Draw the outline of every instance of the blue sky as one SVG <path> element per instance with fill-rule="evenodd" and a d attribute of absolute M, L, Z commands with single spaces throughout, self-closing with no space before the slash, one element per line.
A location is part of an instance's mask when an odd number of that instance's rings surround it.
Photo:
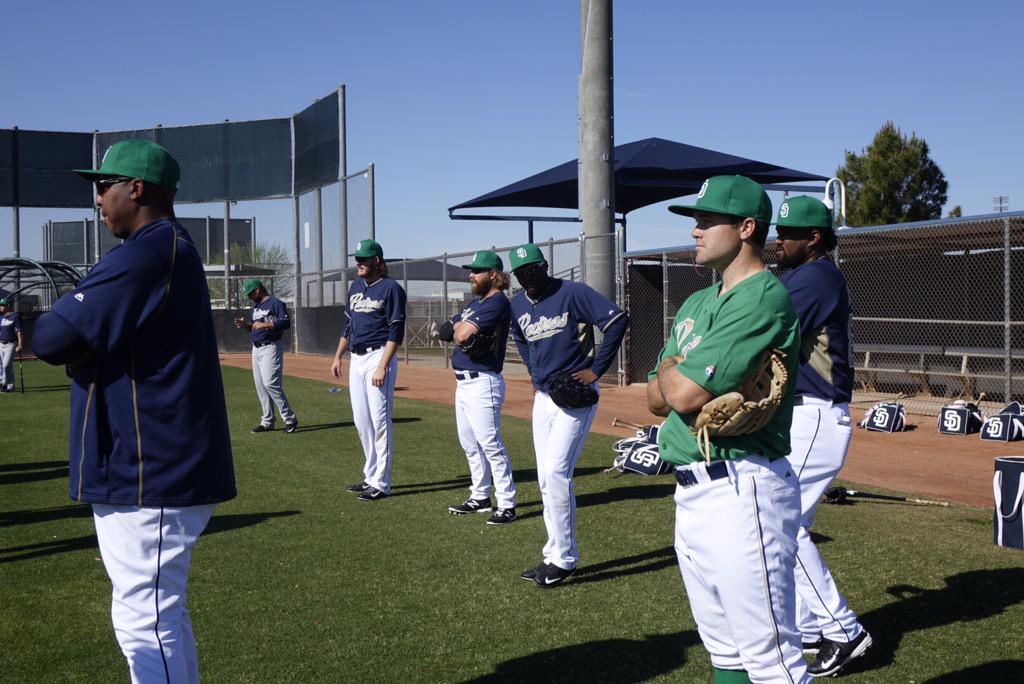
<path fill-rule="evenodd" d="M 344 83 L 348 95 L 349 171 L 376 164 L 377 234 L 390 256 L 424 256 L 521 241 L 526 234 L 521 224 L 451 222 L 448 207 L 577 156 L 576 82 L 579 71 L 579 3 L 572 0 L 436 0 L 432 2 L 267 2 L 85 3 L 6 2 L 0 38 L 0 127 L 82 131 L 192 124 L 288 116 Z M 1018 45 L 1024 10 L 1019 2 L 876 2 L 694 3 L 665 0 L 618 0 L 614 15 L 616 143 L 659 136 L 829 176 L 849 149 L 859 152 L 887 119 L 924 138 L 950 183 L 948 208 L 961 204 L 965 214 L 990 213 L 995 195 L 1010 195 L 1010 209 L 1024 208 L 1024 142 L 1020 133 L 1022 54 Z M 630 248 L 687 243 L 690 223 L 657 205 L 630 213 Z M 287 203 L 243 203 L 234 216 L 257 215 L 261 239 L 290 245 Z M 41 257 L 39 226 L 48 218 L 84 218 L 89 212 L 22 210 L 22 254 Z M 0 210 L 0 254 L 11 253 L 10 210 Z M 574 224 L 543 224 L 537 237 L 566 237 L 578 231 Z M 180 215 L 220 215 L 220 207 L 182 207 Z"/>

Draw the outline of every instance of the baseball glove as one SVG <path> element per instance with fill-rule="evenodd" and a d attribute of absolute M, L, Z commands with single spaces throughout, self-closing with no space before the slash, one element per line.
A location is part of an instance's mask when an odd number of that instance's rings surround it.
<path fill-rule="evenodd" d="M 732 436 L 752 433 L 761 429 L 770 422 L 781 402 L 788 380 L 788 373 L 783 363 L 784 353 L 774 348 L 763 353 L 754 371 L 737 390 L 716 397 L 703 406 L 691 429 L 697 437 L 698 444 L 706 461 L 710 463 L 710 438 L 716 436 Z"/>
<path fill-rule="evenodd" d="M 561 372 L 554 375 L 549 383 L 548 394 L 557 406 L 567 409 L 575 409 L 588 407 L 597 403 L 599 396 L 598 392 L 592 388 L 576 380 L 567 372 Z"/>
<path fill-rule="evenodd" d="M 479 332 L 472 336 L 464 343 L 461 346 L 462 351 L 466 353 L 470 358 L 475 360 L 495 351 L 496 336 L 492 334 L 486 334 Z"/>

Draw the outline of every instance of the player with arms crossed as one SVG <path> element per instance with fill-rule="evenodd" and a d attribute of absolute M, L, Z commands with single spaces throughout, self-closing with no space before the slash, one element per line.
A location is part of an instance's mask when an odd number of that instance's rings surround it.
<path fill-rule="evenodd" d="M 804 650 L 818 655 L 807 669 L 812 676 L 822 677 L 836 674 L 851 660 L 865 653 L 873 641 L 848 607 L 810 536 L 817 503 L 844 465 L 852 434 L 849 406 L 854 379 L 850 333 L 851 306 L 847 282 L 828 254 L 837 244 L 830 210 L 817 198 L 800 196 L 787 199 L 780 207 L 777 223 L 776 257 L 779 266 L 790 270 L 780 278 L 791 296 L 801 326 L 801 350 L 791 434 L 791 452 L 788 458 L 800 482 L 801 509 L 796 576 L 798 628 L 803 634 Z"/>
<path fill-rule="evenodd" d="M 535 244 L 526 244 L 509 252 L 510 267 L 523 289 L 512 300 L 512 336 L 530 374 L 535 391 L 532 421 L 538 479 L 543 505 L 543 516 L 548 538 L 542 550 L 543 563 L 523 572 L 522 577 L 546 588 L 558 585 L 574 573 L 579 559 L 573 473 L 597 409 L 597 380 L 609 367 L 625 334 L 628 318 L 620 308 L 585 284 L 551 277 L 540 250 Z M 575 407 L 552 391 L 552 384 L 565 385 L 566 376 L 577 382 L 583 399 Z M 603 343 L 595 356 L 594 325 L 604 333 Z"/>
<path fill-rule="evenodd" d="M 96 184 L 96 200 L 111 234 L 125 241 L 102 258 L 75 289 L 61 297 L 37 322 L 32 345 L 37 356 L 52 364 L 67 364 L 71 376 L 70 497 L 76 501 L 91 503 L 103 563 L 112 582 L 112 622 L 133 682 L 199 682 L 198 659 L 186 598 L 191 551 L 219 503 L 236 495 L 225 401 L 206 276 L 193 240 L 174 218 L 173 200 L 179 179 L 179 165 L 164 148 L 145 140 L 125 140 L 108 148 L 99 170 L 76 171 Z"/>
<path fill-rule="evenodd" d="M 347 487 L 347 491 L 358 493 L 360 501 L 376 501 L 390 495 L 392 482 L 393 431 L 392 420 L 393 398 L 397 372 L 397 348 L 404 341 L 406 293 L 396 281 L 389 277 L 381 245 L 372 239 L 360 240 L 355 253 L 357 278 L 349 288 L 346 322 L 330 369 L 334 378 L 342 378 L 342 358 L 347 350 L 351 352 L 349 387 L 353 417 L 365 456 L 364 479 Z"/>
<path fill-rule="evenodd" d="M 770 350 L 780 350 L 790 377 L 795 373 L 799 348 L 798 323 L 788 293 L 775 276 L 766 271 L 761 255 L 772 216 L 771 202 L 760 185 L 743 176 L 716 176 L 705 181 L 694 206 L 670 206 L 672 212 L 695 218 L 696 263 L 717 270 L 721 281 L 690 296 L 678 311 L 656 369 L 650 372 L 646 398 L 651 412 L 667 417 L 658 434 L 660 458 L 677 465 L 675 547 L 685 587 L 701 639 L 711 658 L 716 684 L 755 682 L 809 682 L 795 624 L 794 570 L 799 512 L 798 484 L 787 459 L 794 384 L 788 382 L 777 409 L 763 428 L 747 434 L 711 437 L 704 449 L 691 428 L 706 404 L 744 384 Z"/>
<path fill-rule="evenodd" d="M 23 344 L 22 328 L 20 316 L 12 310 L 10 300 L 6 298 L 0 298 L 0 392 L 13 392 L 15 383 L 14 366 L 15 355 L 21 352 Z"/>
<path fill-rule="evenodd" d="M 260 423 L 250 431 L 256 433 L 272 431 L 275 423 L 274 404 L 278 408 L 285 426 L 285 433 L 294 433 L 299 424 L 283 390 L 283 348 L 280 341 L 284 332 L 291 326 L 286 305 L 267 291 L 260 279 L 248 279 L 243 282 L 243 292 L 254 303 L 250 322 L 241 317 L 235 319 L 235 328 L 252 330 L 252 364 L 254 381 L 262 411 Z"/>
<path fill-rule="evenodd" d="M 439 330 L 440 339 L 457 343 L 451 358 L 457 381 L 455 401 L 457 427 L 460 443 L 466 454 L 471 476 L 470 495 L 463 503 L 449 507 L 450 512 L 457 515 L 492 511 L 489 490 L 493 481 L 497 509 L 486 523 L 493 525 L 507 524 L 516 521 L 516 490 L 512 475 L 511 460 L 500 435 L 500 414 L 505 396 L 505 382 L 501 374 L 503 367 L 510 325 L 510 303 L 504 292 L 509 286 L 509 275 L 504 273 L 502 259 L 492 251 L 476 252 L 473 262 L 462 267 L 470 270 L 470 283 L 475 297 L 462 312 L 443 324 Z"/>

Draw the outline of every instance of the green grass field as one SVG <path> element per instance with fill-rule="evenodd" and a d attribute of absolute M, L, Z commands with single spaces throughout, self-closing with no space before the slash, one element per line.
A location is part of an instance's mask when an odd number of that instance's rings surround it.
<path fill-rule="evenodd" d="M 469 472 L 457 444 L 452 407 L 398 399 L 396 403 L 395 497 L 376 503 L 360 503 L 342 487 L 360 478 L 362 459 L 345 391 L 330 394 L 326 383 L 288 378 L 285 387 L 303 425 L 297 433 L 249 434 L 259 412 L 248 371 L 225 368 L 239 497 L 221 506 L 194 552 L 189 602 L 198 643 L 201 673 L 206 682 L 574 682 L 710 682 L 710 664 L 696 633 L 672 551 L 673 479 L 606 475 L 612 438 L 592 434 L 577 471 L 578 523 L 582 563 L 572 582 L 544 591 L 517 576 L 536 562 L 545 539 L 528 423 L 510 418 L 503 424 L 519 488 L 519 522 L 505 527 L 486 526 L 484 515 L 452 517 L 445 508 L 465 498 Z M 875 646 L 844 678 L 851 682 L 1020 682 L 1024 676 L 1024 553 L 993 546 L 991 512 L 859 501 L 853 506 L 821 506 L 815 531 L 839 585 L 875 639 Z M 95 543 L 90 509 L 67 499 L 67 381 L 62 371 L 31 362 L 25 366 L 27 393 L 0 396 L 0 676 L 3 682 L 127 682 L 127 674 L 108 619 L 110 588 Z"/>

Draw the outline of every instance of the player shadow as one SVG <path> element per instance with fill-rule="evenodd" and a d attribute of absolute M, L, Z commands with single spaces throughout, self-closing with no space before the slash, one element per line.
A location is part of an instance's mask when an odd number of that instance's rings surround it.
<path fill-rule="evenodd" d="M 12 463 L 0 465 L 0 473 L 16 471 L 37 470 L 48 468 L 54 468 L 62 466 L 67 467 L 67 460 L 58 460 L 56 461 L 44 461 L 21 463 Z"/>
<path fill-rule="evenodd" d="M 352 427 L 355 425 L 350 421 L 340 421 L 342 422 L 324 423 L 320 424 L 304 425 L 301 424 L 296 428 L 295 433 L 299 433 L 341 428 Z"/>
<path fill-rule="evenodd" d="M 0 512 L 0 527 L 11 527 L 11 526 L 78 518 L 92 517 L 92 508 L 88 505 L 77 504 L 65 506 L 17 511 Z"/>
<path fill-rule="evenodd" d="M 666 484 L 621 487 L 617 487 L 604 491 L 580 494 L 576 495 L 576 509 L 592 506 L 598 506 L 625 500 L 640 500 L 670 498 L 675 490 L 675 483 L 664 483 Z M 528 512 L 518 517 L 522 519 L 542 515 L 542 510 Z"/>
<path fill-rule="evenodd" d="M 948 673 L 928 680 L 923 684 L 974 684 L 981 682 L 988 684 L 1016 684 L 1021 681 L 1024 670 L 1024 660 L 1000 660 L 970 667 L 954 672 Z"/>
<path fill-rule="evenodd" d="M 655 571 L 677 566 L 677 557 L 673 546 L 667 546 L 660 549 L 591 565 L 581 566 L 571 580 L 574 585 L 608 580 Z"/>
<path fill-rule="evenodd" d="M 98 542 L 95 534 L 66 539 L 56 540 L 0 549 L 0 564 L 3 564 L 86 549 L 98 549 Z M 272 518 L 292 516 L 302 513 L 301 511 L 292 510 L 276 512 L 216 515 L 211 519 L 203 536 L 221 532 L 230 531 L 258 524 Z M 85 507 L 91 513 L 92 509 Z"/>
<path fill-rule="evenodd" d="M 68 477 L 68 465 L 66 461 L 60 462 L 46 462 L 37 466 L 45 466 L 32 470 L 27 470 L 0 474 L 0 485 L 28 483 L 63 478 Z M 45 463 L 59 463 L 59 466 L 45 465 Z"/>
<path fill-rule="evenodd" d="M 629 684 L 643 682 L 672 672 L 686 664 L 686 650 L 701 643 L 696 630 L 686 630 L 681 632 L 657 635 L 648 635 L 641 639 L 604 639 L 537 652 L 497 664 L 493 673 L 464 681 L 460 684 L 507 684 L 531 681 L 547 681 L 564 683 L 583 682 L 613 682 L 619 684 Z"/>
<path fill-rule="evenodd" d="M 884 667 L 892 663 L 904 635 L 911 632 L 936 628 L 956 623 L 983 620 L 1003 613 L 1006 608 L 1024 602 L 1024 568 L 1004 568 L 969 571 L 948 576 L 945 587 L 938 589 L 925 589 L 910 585 L 891 585 L 886 591 L 898 600 L 859 616 L 861 623 L 870 631 L 874 643 L 864 656 L 855 660 L 844 670 L 844 674 Z M 968 679 L 962 681 L 994 681 L 983 678 Z"/>
<path fill-rule="evenodd" d="M 61 385 L 31 386 L 25 386 L 25 393 L 42 392 L 67 391 L 71 388 L 71 384 L 65 384 Z M 20 387 L 16 392 L 21 392 Z"/>

